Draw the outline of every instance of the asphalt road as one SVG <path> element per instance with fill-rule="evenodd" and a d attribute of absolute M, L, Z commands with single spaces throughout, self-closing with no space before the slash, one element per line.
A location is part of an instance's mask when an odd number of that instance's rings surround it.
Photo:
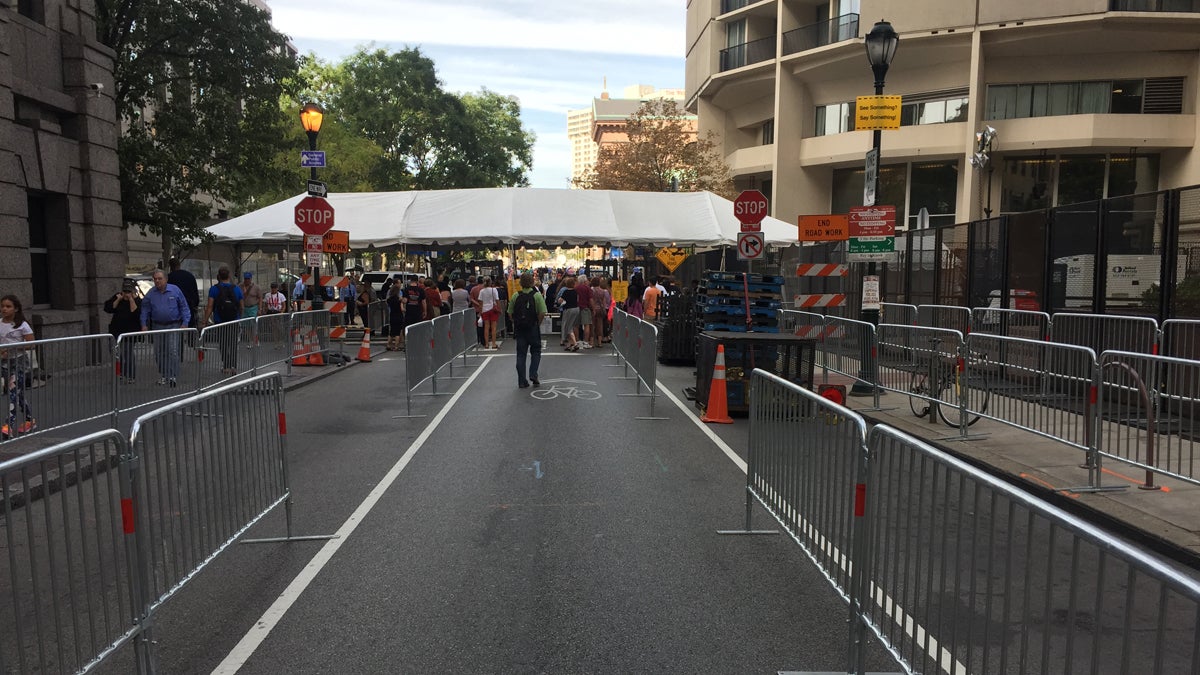
<path fill-rule="evenodd" d="M 836 670 L 845 666 L 847 608 L 791 540 L 783 536 L 722 537 L 715 531 L 740 527 L 744 511 L 744 474 L 714 442 L 666 398 L 658 398 L 655 411 L 667 421 L 635 421 L 649 410 L 649 400 L 617 396 L 632 391 L 631 382 L 608 379 L 622 374 L 605 350 L 544 357 L 540 398 L 517 388 L 512 355 L 503 349 L 452 387 L 466 385 L 456 397 L 414 397 L 413 410 L 427 418 L 395 419 L 406 411 L 402 355 L 388 355 L 289 394 L 287 406 L 296 534 L 346 534 L 335 541 L 238 545 L 223 555 L 163 607 L 153 626 L 161 673 L 205 673 L 243 662 L 241 673 L 631 673 L 669 670 L 712 673 Z M 284 532 L 281 512 L 254 528 L 249 537 L 279 536 Z M 875 649 L 871 668 L 895 670 L 890 658 Z M 577 398 L 571 387 L 600 394 L 594 401 Z M 127 672 L 127 661 L 118 658 L 105 672 Z"/>

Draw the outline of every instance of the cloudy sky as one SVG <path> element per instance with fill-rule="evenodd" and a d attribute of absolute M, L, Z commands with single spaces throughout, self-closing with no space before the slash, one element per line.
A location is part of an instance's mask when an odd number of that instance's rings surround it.
<path fill-rule="evenodd" d="M 586 107 L 601 91 L 606 76 L 610 93 L 618 97 L 626 86 L 645 83 L 661 89 L 684 87 L 685 7 L 684 0 L 606 0 L 602 2 L 556 0 L 269 0 L 276 28 L 289 35 L 302 53 L 313 52 L 325 60 L 338 60 L 362 45 L 396 49 L 414 45 L 434 61 L 445 87 L 453 91 L 476 91 L 481 87 L 520 98 L 524 124 L 537 135 L 531 181 L 534 187 L 566 188 L 570 174 L 569 146 L 566 135 L 566 111 Z"/>

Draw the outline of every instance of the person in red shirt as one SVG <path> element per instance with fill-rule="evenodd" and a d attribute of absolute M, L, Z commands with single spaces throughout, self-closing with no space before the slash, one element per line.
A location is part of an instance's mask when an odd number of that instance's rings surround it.
<path fill-rule="evenodd" d="M 424 289 L 426 297 L 427 318 L 432 319 L 439 316 L 442 300 L 440 291 L 437 287 L 435 281 L 431 278 L 425 279 L 425 287 Z"/>

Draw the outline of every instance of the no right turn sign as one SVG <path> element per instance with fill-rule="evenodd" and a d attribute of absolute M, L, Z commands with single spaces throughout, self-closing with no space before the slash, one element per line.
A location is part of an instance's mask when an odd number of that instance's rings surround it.
<path fill-rule="evenodd" d="M 737 247 L 739 260 L 755 260 L 761 258 L 765 249 L 765 243 L 761 232 L 744 232 L 739 233 Z"/>

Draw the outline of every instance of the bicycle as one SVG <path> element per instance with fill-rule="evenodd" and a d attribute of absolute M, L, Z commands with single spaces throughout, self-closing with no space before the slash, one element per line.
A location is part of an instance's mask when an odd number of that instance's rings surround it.
<path fill-rule="evenodd" d="M 574 398 L 584 400 L 596 400 L 601 398 L 600 392 L 590 390 L 586 390 L 573 386 L 562 387 L 557 385 L 552 385 L 548 388 L 534 390 L 529 394 L 534 398 L 540 400 L 551 400 L 561 396 L 567 398 Z"/>
<path fill-rule="evenodd" d="M 909 387 L 909 404 L 914 416 L 922 418 L 930 414 L 930 409 L 936 407 L 938 417 L 948 426 L 958 427 L 960 423 L 959 404 L 963 396 L 974 396 L 971 401 L 966 424 L 970 426 L 976 423 L 986 411 L 990 397 L 990 388 L 986 374 L 977 375 L 979 381 L 970 384 L 966 382 L 965 364 L 977 365 L 987 360 L 984 352 L 969 351 L 965 359 L 953 357 L 941 357 L 938 349 L 942 338 L 930 338 L 930 368 L 925 372 L 913 372 Z M 936 389 L 928 385 L 932 372 Z M 931 399 L 936 399 L 938 403 L 935 407 Z M 939 364 L 935 372 L 932 364 Z"/>

